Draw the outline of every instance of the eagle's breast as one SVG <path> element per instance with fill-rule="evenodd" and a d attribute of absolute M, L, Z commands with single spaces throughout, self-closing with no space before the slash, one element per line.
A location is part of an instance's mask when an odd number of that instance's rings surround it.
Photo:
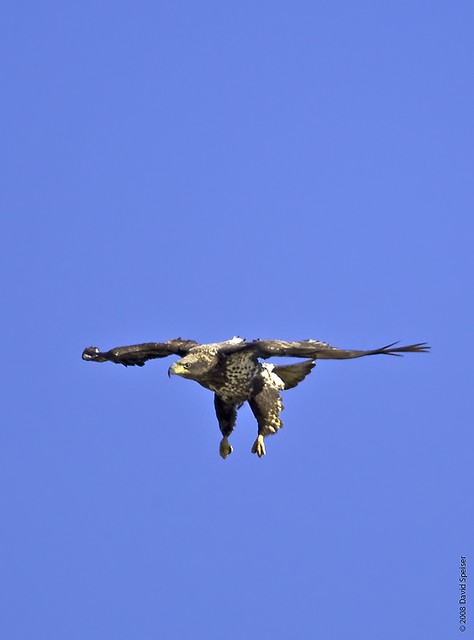
<path fill-rule="evenodd" d="M 240 352 L 227 357 L 224 362 L 220 371 L 219 380 L 212 381 L 210 388 L 218 394 L 224 401 L 234 403 L 239 402 L 243 402 L 249 398 L 253 390 L 255 377 L 261 371 L 261 365 L 250 352 Z"/>

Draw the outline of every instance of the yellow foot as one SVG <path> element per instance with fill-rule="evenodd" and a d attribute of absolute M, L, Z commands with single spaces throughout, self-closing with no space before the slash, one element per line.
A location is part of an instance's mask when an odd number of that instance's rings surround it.
<path fill-rule="evenodd" d="M 267 454 L 266 453 L 264 442 L 264 436 L 259 434 L 252 448 L 252 453 L 256 453 L 260 459 L 262 457 Z"/>
<path fill-rule="evenodd" d="M 233 447 L 229 444 L 228 439 L 227 437 L 223 437 L 221 440 L 219 450 L 221 457 L 224 459 L 233 452 Z"/>

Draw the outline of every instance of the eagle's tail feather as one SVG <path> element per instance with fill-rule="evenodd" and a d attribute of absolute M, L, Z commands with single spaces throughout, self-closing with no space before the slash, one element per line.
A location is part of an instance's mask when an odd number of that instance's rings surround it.
<path fill-rule="evenodd" d="M 315 362 L 312 360 L 307 360 L 305 361 L 290 365 L 274 365 L 273 371 L 283 382 L 285 386 L 284 390 L 296 387 L 311 371 L 315 367 Z"/>

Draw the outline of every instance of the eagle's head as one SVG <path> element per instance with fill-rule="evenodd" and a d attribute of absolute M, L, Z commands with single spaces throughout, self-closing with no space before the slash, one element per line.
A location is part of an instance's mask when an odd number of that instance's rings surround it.
<path fill-rule="evenodd" d="M 82 360 L 90 361 L 103 362 L 107 359 L 103 357 L 98 347 L 88 347 L 83 350 L 82 356 Z"/>
<path fill-rule="evenodd" d="M 205 350 L 207 351 L 198 350 L 190 353 L 174 364 L 168 369 L 168 375 L 178 375 L 182 377 L 198 381 L 202 380 L 213 368 L 217 363 L 217 355 L 215 351 Z"/>

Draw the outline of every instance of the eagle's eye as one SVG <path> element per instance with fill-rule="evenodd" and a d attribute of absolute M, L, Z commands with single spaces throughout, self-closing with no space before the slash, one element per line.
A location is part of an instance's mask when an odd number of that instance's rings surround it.
<path fill-rule="evenodd" d="M 181 367 L 182 366 L 185 369 L 189 369 L 190 365 L 189 363 L 182 363 Z"/>

